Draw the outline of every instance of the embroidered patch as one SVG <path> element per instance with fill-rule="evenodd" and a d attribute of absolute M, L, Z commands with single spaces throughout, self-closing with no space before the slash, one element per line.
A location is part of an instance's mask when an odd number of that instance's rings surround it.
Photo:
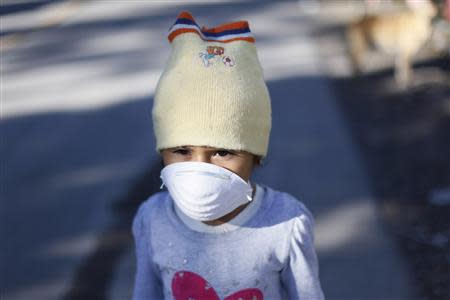
<path fill-rule="evenodd" d="M 235 65 L 235 61 L 234 60 L 231 56 L 225 55 L 224 54 L 225 50 L 224 47 L 216 46 L 207 46 L 206 51 L 207 52 L 201 52 L 200 51 L 199 56 L 202 60 L 204 66 L 207 67 L 216 63 L 216 61 L 220 59 L 223 63 L 226 66 L 231 67 Z"/>
<path fill-rule="evenodd" d="M 233 67 L 235 64 L 234 59 L 232 57 L 228 56 L 224 56 L 222 57 L 222 61 L 226 66 Z"/>

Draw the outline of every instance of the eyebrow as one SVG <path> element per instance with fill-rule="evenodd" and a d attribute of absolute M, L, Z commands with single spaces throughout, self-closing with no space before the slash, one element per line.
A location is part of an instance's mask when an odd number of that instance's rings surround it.
<path fill-rule="evenodd" d="M 235 153 L 246 152 L 241 150 L 236 150 L 224 148 L 220 148 L 204 146 L 199 146 L 185 145 L 183 146 L 179 146 L 171 148 L 168 149 L 177 149 L 192 150 L 193 147 L 200 147 L 204 149 L 204 151 L 210 152 L 213 151 L 226 151 Z"/>

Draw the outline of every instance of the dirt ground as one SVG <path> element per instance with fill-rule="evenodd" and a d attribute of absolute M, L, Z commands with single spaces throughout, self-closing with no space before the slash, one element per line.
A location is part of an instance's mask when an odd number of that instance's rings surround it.
<path fill-rule="evenodd" d="M 415 65 L 415 78 L 422 78 L 420 82 L 403 91 L 396 88 L 393 82 L 393 72 L 391 68 L 357 77 L 332 79 L 338 98 L 339 105 L 351 131 L 363 155 L 377 202 L 388 230 L 394 235 L 407 259 L 423 299 L 450 299 L 450 129 L 450 85 L 449 81 L 450 57 L 441 56 Z"/>

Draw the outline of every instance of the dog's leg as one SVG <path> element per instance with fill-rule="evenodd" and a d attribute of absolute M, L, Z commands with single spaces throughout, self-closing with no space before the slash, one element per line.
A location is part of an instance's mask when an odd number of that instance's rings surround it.
<path fill-rule="evenodd" d="M 397 55 L 395 58 L 395 79 L 398 86 L 403 89 L 407 87 L 411 82 L 412 76 L 411 61 L 411 57 L 409 54 L 403 53 L 399 52 L 401 53 L 397 53 Z"/>
<path fill-rule="evenodd" d="M 364 68 L 364 57 L 366 53 L 367 49 L 367 44 L 366 39 L 364 35 L 364 31 L 359 27 L 359 23 L 355 23 L 350 26 L 347 31 L 347 38 L 349 46 L 349 50 L 350 58 L 353 68 L 353 69 L 356 74 L 360 74 Z"/>

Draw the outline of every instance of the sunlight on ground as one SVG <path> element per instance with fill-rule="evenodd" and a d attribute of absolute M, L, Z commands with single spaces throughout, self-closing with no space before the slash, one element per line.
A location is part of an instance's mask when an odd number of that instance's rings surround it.
<path fill-rule="evenodd" d="M 376 222 L 375 209 L 373 202 L 367 199 L 355 199 L 354 201 L 337 207 L 327 213 L 321 215 L 316 219 L 315 234 L 317 238 L 315 243 L 318 252 L 323 253 L 331 253 L 337 250 L 341 250 L 350 247 L 372 247 L 379 243 L 378 237 L 373 235 L 374 227 L 380 226 Z"/>
<path fill-rule="evenodd" d="M 91 253 L 92 253 L 96 245 L 98 238 L 97 233 L 87 233 L 82 235 L 68 238 L 61 240 L 56 241 L 52 244 L 45 246 L 45 249 L 41 249 L 41 255 L 47 256 L 53 258 L 57 257 L 62 258 L 66 258 L 70 257 L 79 258 L 85 257 Z"/>
<path fill-rule="evenodd" d="M 64 279 L 60 279 L 58 280 L 41 282 L 21 289 L 11 293 L 7 295 L 9 300 L 37 299 L 58 299 L 64 292 Z"/>
<path fill-rule="evenodd" d="M 70 172 L 60 173 L 53 177 L 48 178 L 45 182 L 41 183 L 41 186 L 47 187 L 53 190 L 64 190 L 72 188 L 86 188 L 97 185 L 122 181 L 133 176 L 140 165 L 134 161 L 128 162 L 119 162 L 112 164 L 90 166 L 90 167 L 77 170 L 71 170 Z"/>

